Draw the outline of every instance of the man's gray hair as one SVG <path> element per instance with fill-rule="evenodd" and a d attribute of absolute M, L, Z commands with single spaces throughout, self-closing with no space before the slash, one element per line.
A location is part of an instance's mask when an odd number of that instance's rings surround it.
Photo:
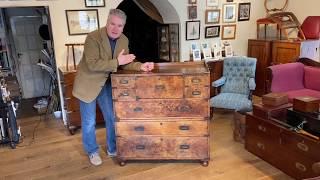
<path fill-rule="evenodd" d="M 109 21 L 109 19 L 111 16 L 112 15 L 119 17 L 124 21 L 124 25 L 126 22 L 127 16 L 126 15 L 122 10 L 118 9 L 110 9 L 108 19 L 108 23 Z"/>

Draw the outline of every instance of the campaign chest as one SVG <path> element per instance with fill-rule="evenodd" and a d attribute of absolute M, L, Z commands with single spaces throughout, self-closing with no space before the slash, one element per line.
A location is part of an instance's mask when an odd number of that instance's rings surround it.
<path fill-rule="evenodd" d="M 204 62 L 186 62 L 182 63 L 159 63 L 155 64 L 155 69 L 151 72 L 142 72 L 122 70 L 112 74 L 111 78 L 112 82 L 114 106 L 116 121 L 117 155 L 120 165 L 125 165 L 126 160 L 200 160 L 204 166 L 208 166 L 209 156 L 209 108 L 210 86 L 210 74 Z"/>

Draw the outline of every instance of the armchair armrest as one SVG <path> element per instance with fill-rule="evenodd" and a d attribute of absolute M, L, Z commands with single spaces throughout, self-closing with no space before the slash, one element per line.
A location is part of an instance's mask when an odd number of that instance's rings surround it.
<path fill-rule="evenodd" d="M 212 83 L 213 88 L 214 87 L 218 87 L 224 85 L 226 81 L 226 77 L 223 76 L 217 80 L 213 82 Z"/>
<path fill-rule="evenodd" d="M 256 86 L 255 79 L 254 78 L 250 78 L 249 81 L 249 89 L 252 90 L 250 91 L 255 90 Z"/>

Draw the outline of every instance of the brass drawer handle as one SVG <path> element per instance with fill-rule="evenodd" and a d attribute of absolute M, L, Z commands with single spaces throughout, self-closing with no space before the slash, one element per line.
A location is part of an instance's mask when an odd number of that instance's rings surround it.
<path fill-rule="evenodd" d="M 70 100 L 72 98 L 70 97 L 66 97 L 65 100 Z"/>
<path fill-rule="evenodd" d="M 265 147 L 263 143 L 258 142 L 257 145 L 257 147 L 263 150 L 265 149 Z"/>
<path fill-rule="evenodd" d="M 120 93 L 120 96 L 129 96 L 129 93 L 127 92 L 124 92 Z"/>
<path fill-rule="evenodd" d="M 306 166 L 298 162 L 296 162 L 295 165 L 296 168 L 301 171 L 305 172 L 307 170 Z"/>
<path fill-rule="evenodd" d="M 180 128 L 178 129 L 183 130 L 189 130 L 191 128 L 187 125 L 182 125 L 178 127 Z"/>
<path fill-rule="evenodd" d="M 301 150 L 305 152 L 308 152 L 309 149 L 307 145 L 303 143 L 299 142 L 298 144 L 297 142 L 297 147 Z"/>
<path fill-rule="evenodd" d="M 201 80 L 197 78 L 195 78 L 191 80 L 193 84 L 194 83 L 198 83 L 202 81 Z"/>
<path fill-rule="evenodd" d="M 155 85 L 155 89 L 160 90 L 166 89 L 165 88 L 165 86 L 163 85 Z"/>
<path fill-rule="evenodd" d="M 201 95 L 201 91 L 194 91 L 193 90 L 192 95 Z"/>
<path fill-rule="evenodd" d="M 121 79 L 120 82 L 120 84 L 128 84 L 129 81 L 125 79 Z"/>
<path fill-rule="evenodd" d="M 141 107 L 137 107 L 133 109 L 135 113 L 136 112 L 141 112 L 142 110 L 142 108 Z"/>
<path fill-rule="evenodd" d="M 191 147 L 189 145 L 183 144 L 184 145 L 180 145 L 180 149 L 189 149 Z"/>
<path fill-rule="evenodd" d="M 191 111 L 191 107 L 186 105 L 182 106 L 177 107 L 177 111 L 182 112 L 190 112 Z"/>
<path fill-rule="evenodd" d="M 136 145 L 136 149 L 139 150 L 144 150 L 145 148 L 145 146 L 143 145 Z"/>
<path fill-rule="evenodd" d="M 320 162 L 317 162 L 313 164 L 312 167 L 313 172 L 317 173 L 315 174 L 320 174 Z"/>
<path fill-rule="evenodd" d="M 138 126 L 134 127 L 134 130 L 137 131 L 144 131 L 144 126 Z"/>
<path fill-rule="evenodd" d="M 265 132 L 266 132 L 266 128 L 264 126 L 260 125 L 259 124 L 258 128 L 260 131 Z"/>

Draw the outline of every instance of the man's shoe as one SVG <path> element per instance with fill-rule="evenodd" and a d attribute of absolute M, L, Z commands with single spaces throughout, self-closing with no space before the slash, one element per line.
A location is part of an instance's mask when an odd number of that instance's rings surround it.
<path fill-rule="evenodd" d="M 97 152 L 90 154 L 89 157 L 90 163 L 94 165 L 94 166 L 98 166 L 102 164 L 102 160 L 100 156 Z"/>
<path fill-rule="evenodd" d="M 107 150 L 107 153 L 109 157 L 113 157 L 117 156 L 117 153 L 116 152 L 112 152 L 112 153 Z"/>

